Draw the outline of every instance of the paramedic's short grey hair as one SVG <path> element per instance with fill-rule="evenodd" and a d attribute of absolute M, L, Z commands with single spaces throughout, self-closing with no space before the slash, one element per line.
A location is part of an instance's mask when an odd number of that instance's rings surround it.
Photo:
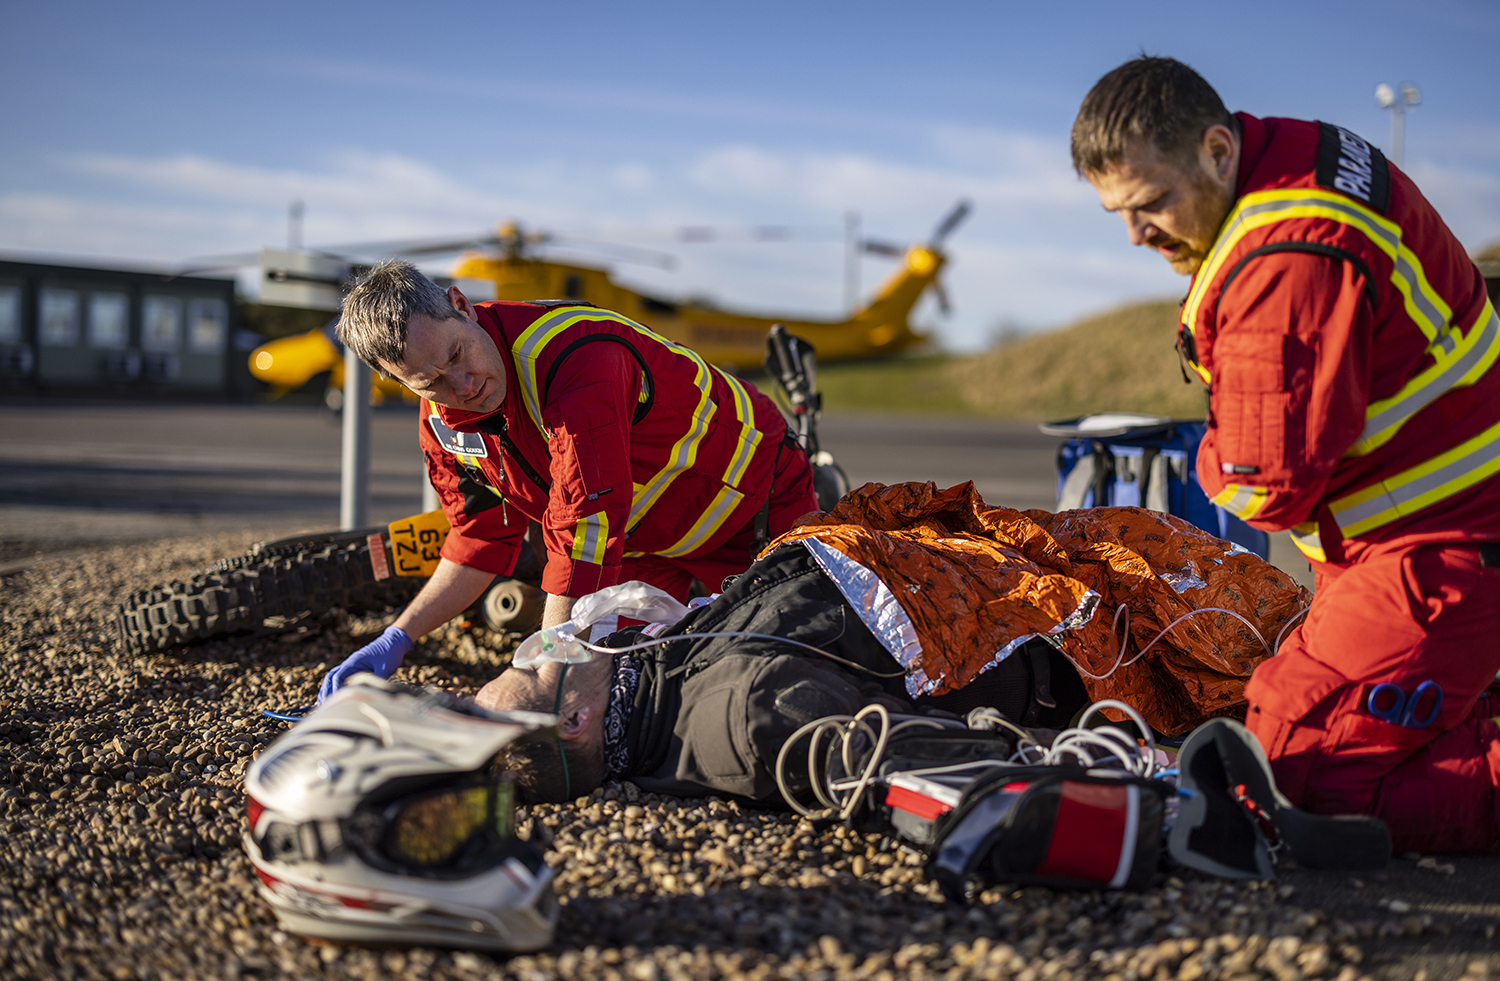
<path fill-rule="evenodd" d="M 1074 167 L 1080 176 L 1103 172 L 1121 161 L 1132 146 L 1143 144 L 1152 146 L 1165 157 L 1184 165 L 1196 160 L 1200 141 L 1208 127 L 1224 124 L 1238 135 L 1238 123 L 1209 83 L 1188 65 L 1171 58 L 1144 55 L 1123 64 L 1100 79 L 1084 99 L 1072 129 L 1071 149 Z"/>
<path fill-rule="evenodd" d="M 462 315 L 453 308 L 445 291 L 407 261 L 389 260 L 376 265 L 357 284 L 345 299 L 337 330 L 340 340 L 368 365 L 380 372 L 380 361 L 396 364 L 403 363 L 407 336 L 407 324 L 412 316 L 422 314 L 435 320 L 462 319 Z"/>

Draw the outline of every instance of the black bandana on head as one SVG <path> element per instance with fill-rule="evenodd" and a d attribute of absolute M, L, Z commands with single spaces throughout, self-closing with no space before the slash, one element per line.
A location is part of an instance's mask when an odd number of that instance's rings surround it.
<path fill-rule="evenodd" d="M 630 773 L 630 742 L 627 736 L 627 728 L 641 672 L 642 659 L 634 653 L 620 653 L 613 656 L 609 702 L 604 718 L 603 732 L 604 760 L 609 778 L 618 779 Z"/>

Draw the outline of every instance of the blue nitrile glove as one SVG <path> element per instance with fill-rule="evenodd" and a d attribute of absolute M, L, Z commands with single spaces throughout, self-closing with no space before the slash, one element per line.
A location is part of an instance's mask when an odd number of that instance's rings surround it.
<path fill-rule="evenodd" d="M 346 660 L 327 674 L 321 685 L 317 700 L 319 705 L 346 683 L 347 679 L 358 673 L 370 672 L 386 679 L 395 672 L 414 645 L 412 638 L 400 627 L 392 626 L 386 629 L 379 638 L 350 655 Z"/>

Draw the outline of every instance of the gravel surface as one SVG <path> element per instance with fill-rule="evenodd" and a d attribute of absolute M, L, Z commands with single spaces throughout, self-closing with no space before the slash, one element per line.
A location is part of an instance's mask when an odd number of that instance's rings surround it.
<path fill-rule="evenodd" d="M 972 908 L 945 903 L 921 875 L 920 859 L 881 840 L 730 802 L 663 799 L 616 783 L 573 805 L 534 807 L 522 822 L 558 868 L 562 915 L 555 946 L 540 954 L 509 958 L 431 949 L 379 950 L 310 945 L 278 931 L 239 844 L 244 812 L 241 783 L 250 760 L 284 728 L 259 711 L 308 704 L 324 671 L 388 621 L 333 616 L 298 633 L 254 641 L 236 637 L 146 659 L 119 655 L 110 618 L 114 600 L 129 590 L 188 575 L 251 544 L 249 536 L 216 536 L 96 550 L 42 561 L 1 579 L 0 708 L 0 978 L 588 978 L 635 981 L 717 977 L 843 979 L 945 978 L 1293 979 L 1500 979 L 1495 929 L 1500 920 L 1500 859 L 1405 858 L 1367 881 L 1292 870 L 1275 884 L 1163 875 L 1149 892 L 1113 893 L 997 888 Z M 449 627 L 426 639 L 408 659 L 401 677 L 472 693 L 498 670 L 516 637 Z"/>

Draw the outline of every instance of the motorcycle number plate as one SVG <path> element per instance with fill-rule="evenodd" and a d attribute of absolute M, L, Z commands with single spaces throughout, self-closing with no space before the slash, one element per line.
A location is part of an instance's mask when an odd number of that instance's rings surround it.
<path fill-rule="evenodd" d="M 397 576 L 412 577 L 430 577 L 435 571 L 440 559 L 440 551 L 450 529 L 450 525 L 443 511 L 440 509 L 408 517 L 389 524 L 393 562 L 392 572 Z"/>

